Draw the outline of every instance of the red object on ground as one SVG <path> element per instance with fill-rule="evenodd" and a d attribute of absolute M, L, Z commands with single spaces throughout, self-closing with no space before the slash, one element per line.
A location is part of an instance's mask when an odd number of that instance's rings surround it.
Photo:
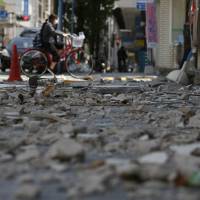
<path fill-rule="evenodd" d="M 20 75 L 20 69 L 18 57 L 17 48 L 15 44 L 14 44 L 12 48 L 13 48 L 12 50 L 12 54 L 11 63 L 9 75 L 8 81 L 22 81 L 22 79 Z"/>

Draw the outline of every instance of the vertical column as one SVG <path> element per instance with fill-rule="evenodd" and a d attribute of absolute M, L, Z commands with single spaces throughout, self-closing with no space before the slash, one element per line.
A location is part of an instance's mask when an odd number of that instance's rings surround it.
<path fill-rule="evenodd" d="M 52 5 L 51 4 L 51 0 L 48 0 L 48 14 L 52 13 L 51 12 Z"/>
<path fill-rule="evenodd" d="M 62 30 L 63 26 L 63 0 L 59 0 L 58 5 L 58 15 L 59 21 L 58 26 L 58 30 Z"/>
<path fill-rule="evenodd" d="M 72 0 L 72 10 L 71 23 L 71 33 L 74 33 L 74 29 L 75 17 L 75 0 Z"/>
<path fill-rule="evenodd" d="M 107 54 L 108 58 L 107 65 L 109 68 L 111 63 L 110 60 L 111 62 L 111 39 L 112 35 L 110 34 L 112 34 L 111 29 L 112 23 L 111 25 L 112 21 L 111 23 L 112 19 L 110 16 L 108 19 L 108 56 Z"/>
<path fill-rule="evenodd" d="M 160 3 L 160 8 L 159 31 L 159 52 L 159 67 L 162 68 L 171 68 L 172 66 L 172 50 L 173 48 L 171 42 L 171 30 L 172 22 L 169 21 L 171 21 L 172 9 L 172 0 L 161 0 Z"/>

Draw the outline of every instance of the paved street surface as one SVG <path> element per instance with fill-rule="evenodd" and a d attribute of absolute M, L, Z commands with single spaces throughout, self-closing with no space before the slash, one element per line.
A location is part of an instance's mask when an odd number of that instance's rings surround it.
<path fill-rule="evenodd" d="M 22 200 L 64 200 L 68 199 L 95 200 L 183 200 L 199 200 L 200 194 L 200 95 L 200 86 L 182 86 L 166 81 L 164 77 L 147 76 L 132 76 L 128 74 L 108 74 L 103 76 L 99 75 L 94 75 L 91 80 L 76 80 L 61 76 L 57 84 L 53 85 L 49 79 L 40 79 L 36 94 L 32 97 L 30 93 L 30 89 L 27 81 L 12 84 L 1 80 L 7 79 L 6 75 L 0 76 L 0 113 L 0 199 L 5 200 L 17 199 Z"/>

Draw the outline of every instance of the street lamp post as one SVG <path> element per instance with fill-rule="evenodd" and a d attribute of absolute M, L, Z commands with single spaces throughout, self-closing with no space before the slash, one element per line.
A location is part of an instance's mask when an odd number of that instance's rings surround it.
<path fill-rule="evenodd" d="M 57 29 L 60 31 L 62 31 L 63 27 L 63 8 L 64 4 L 63 0 L 59 0 L 58 3 L 58 19 L 59 17 L 58 25 Z M 61 64 L 62 63 L 58 62 L 58 67 L 57 65 L 58 72 L 61 72 Z"/>
<path fill-rule="evenodd" d="M 63 5 L 63 0 L 59 0 L 58 3 L 58 19 L 59 17 L 58 28 L 57 29 L 61 31 L 62 31 L 63 25 L 63 7 L 64 3 Z"/>
<path fill-rule="evenodd" d="M 72 10 L 71 23 L 71 33 L 74 33 L 74 29 L 75 15 L 75 0 L 72 0 Z"/>

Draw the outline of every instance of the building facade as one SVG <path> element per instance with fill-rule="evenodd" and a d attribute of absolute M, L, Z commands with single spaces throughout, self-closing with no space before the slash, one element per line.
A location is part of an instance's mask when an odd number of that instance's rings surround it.
<path fill-rule="evenodd" d="M 183 36 L 186 13 L 186 0 L 158 0 L 160 1 L 156 1 L 157 11 L 158 33 L 159 37 L 158 41 L 158 45 L 156 49 L 155 50 L 155 57 L 156 65 L 160 68 L 166 68 L 171 69 L 176 68 L 175 59 L 176 61 L 176 44 L 178 43 L 183 45 L 184 41 L 183 40 L 184 36 Z"/>
<path fill-rule="evenodd" d="M 153 0 L 156 6 L 157 28 L 157 32 L 158 38 L 157 45 L 153 49 L 153 56 L 155 65 L 159 68 L 168 69 L 172 69 L 177 67 L 176 62 L 177 57 L 176 44 L 178 43 L 184 46 L 184 37 L 183 35 L 186 16 L 186 0 Z M 112 32 L 119 34 L 120 29 L 125 29 L 135 36 L 138 35 L 137 24 L 137 20 L 135 20 L 141 13 L 142 8 L 141 4 L 149 0 L 120 0 L 116 2 L 114 11 L 118 11 L 116 13 L 117 17 L 114 18 L 113 27 Z M 114 63 L 116 66 L 116 57 Z M 139 9 L 137 8 L 139 4 Z"/>
<path fill-rule="evenodd" d="M 4 17 L 0 15 L 0 46 L 5 45 L 11 39 L 19 34 L 24 28 L 39 27 L 40 27 L 43 22 L 47 19 L 49 14 L 53 12 L 55 4 L 55 0 L 0 0 L 0 14 L 7 13 L 7 17 L 4 18 Z"/>
<path fill-rule="evenodd" d="M 16 11 L 16 15 L 22 16 L 26 14 L 27 12 L 30 17 L 31 18 L 27 21 L 17 21 L 17 22 L 20 26 L 27 27 L 38 27 L 48 18 L 49 14 L 53 12 L 54 6 L 54 0 L 16 0 L 16 8 L 15 6 Z M 28 2 L 28 6 L 26 7 L 25 1 L 26 2 Z"/>

